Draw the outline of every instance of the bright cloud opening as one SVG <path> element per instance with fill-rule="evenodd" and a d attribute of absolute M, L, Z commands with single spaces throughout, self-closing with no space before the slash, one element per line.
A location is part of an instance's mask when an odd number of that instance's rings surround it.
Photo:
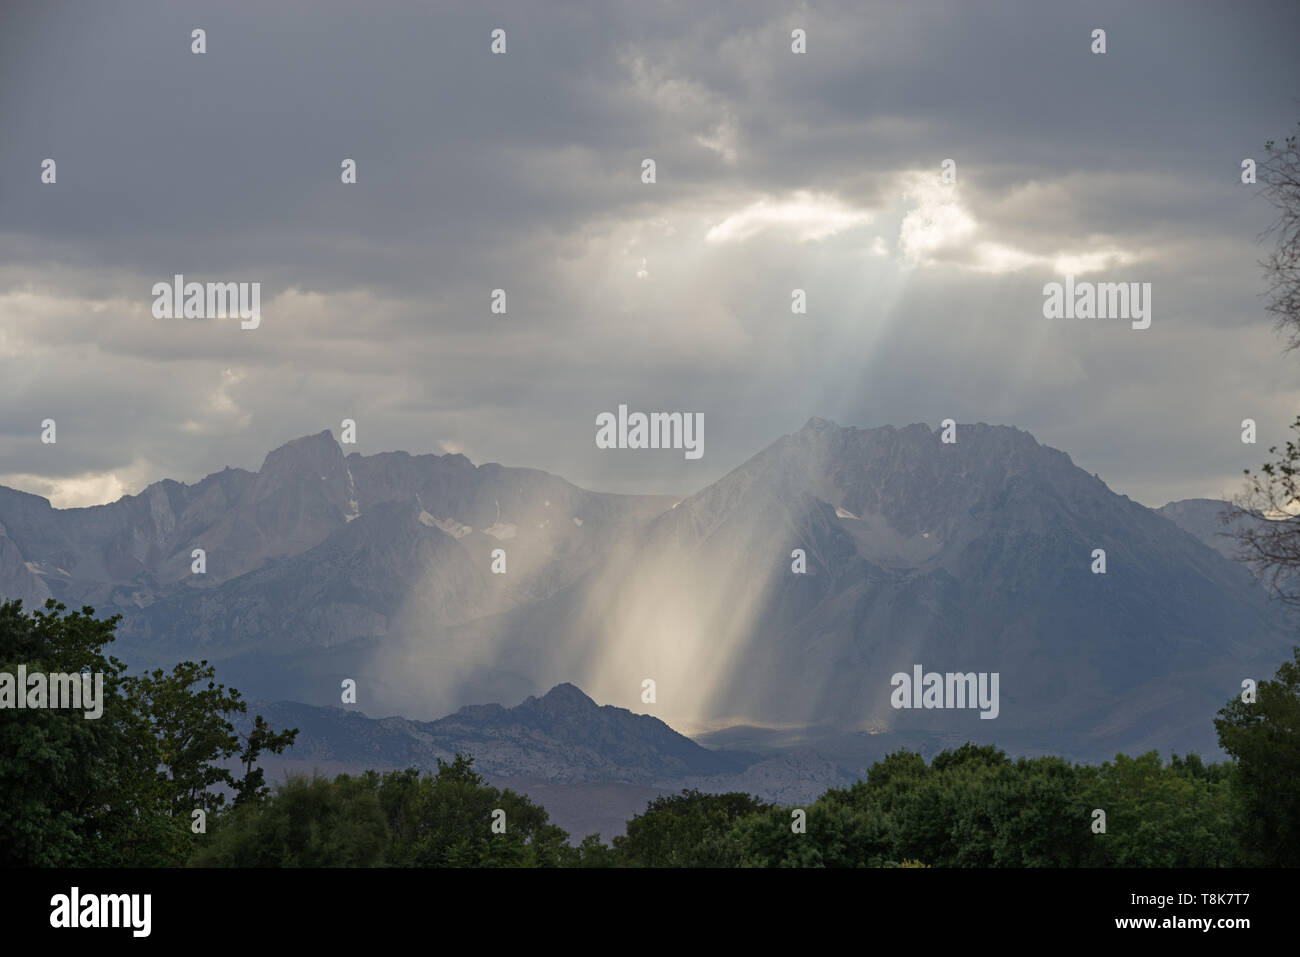
<path fill-rule="evenodd" d="M 776 232 L 799 242 L 817 241 L 872 221 L 874 215 L 871 211 L 855 208 L 832 196 L 804 191 L 798 191 L 783 199 L 763 198 L 728 216 L 707 231 L 706 241 L 715 243 L 742 242 L 762 232 Z"/>

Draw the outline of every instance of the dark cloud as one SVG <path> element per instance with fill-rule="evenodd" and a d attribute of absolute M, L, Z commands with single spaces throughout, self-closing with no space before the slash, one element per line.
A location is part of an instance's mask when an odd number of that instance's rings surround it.
<path fill-rule="evenodd" d="M 127 489 L 162 475 L 193 479 L 228 464 L 255 468 L 272 445 L 355 417 L 363 451 L 463 449 L 472 459 L 546 468 L 589 487 L 691 492 L 813 414 L 861 426 L 954 418 L 1021 425 L 1142 502 L 1219 493 L 1283 431 L 1296 406 L 1297 376 L 1261 310 L 1257 236 L 1271 212 L 1237 181 L 1238 164 L 1300 119 L 1292 41 L 1300 20 L 1293 4 L 1098 4 L 1083 10 L 1035 4 L 770 3 L 370 4 L 8 3 L 0 23 L 0 476 L 35 489 L 80 476 L 116 476 Z M 1044 321 L 1041 289 L 1057 257 L 1123 253 L 1090 278 L 1154 283 L 1153 327 Z M 618 406 L 705 413 L 705 458 L 596 450 L 594 416 Z M 149 287 L 180 272 L 190 279 L 262 282 L 262 328 L 153 319 Z M 956 198 L 909 187 L 909 170 L 935 174 L 946 156 L 959 164 Z M 40 446 L 37 427 L 47 415 L 61 423 L 57 447 Z M 509 294 L 508 317 L 489 314 L 488 295 L 499 286 Z M 1260 421 L 1259 447 L 1236 439 L 1244 416 Z M 507 29 L 508 55 L 488 54 L 489 30 Z M 809 314 L 790 314 L 790 289 L 807 289 Z M 788 52 L 792 27 L 808 30 L 808 54 Z M 1087 51 L 1094 26 L 1108 30 L 1107 55 Z M 58 185 L 39 183 L 39 162 L 57 159 Z M 358 185 L 338 183 L 344 157 L 358 161 Z M 207 30 L 208 54 L 189 53 L 192 28 Z M 654 187 L 638 179 L 644 157 L 659 164 Z"/>

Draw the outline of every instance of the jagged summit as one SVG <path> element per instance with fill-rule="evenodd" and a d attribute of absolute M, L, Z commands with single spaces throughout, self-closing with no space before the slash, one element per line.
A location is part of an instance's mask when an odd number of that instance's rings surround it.
<path fill-rule="evenodd" d="M 268 454 L 260 471 L 224 470 L 190 486 L 163 480 L 144 492 L 95 509 L 52 510 L 44 499 L 0 490 L 0 593 L 123 614 L 118 646 L 124 659 L 149 668 L 200 656 L 220 663 L 228 682 L 258 697 L 332 704 L 341 674 L 382 674 L 385 706 L 408 715 L 448 714 L 469 701 L 524 701 L 475 713 L 525 726 L 596 723 L 618 737 L 626 718 L 648 727 L 659 719 L 593 703 L 593 697 L 635 706 L 639 681 L 654 674 L 677 717 L 707 721 L 738 716 L 757 723 L 851 727 L 906 722 L 972 735 L 947 713 L 891 711 L 888 675 L 914 666 L 1001 673 L 1005 700 L 992 732 L 1069 734 L 1076 755 L 1150 746 L 1212 751 L 1214 734 L 1203 718 L 1222 704 L 1220 690 L 1265 667 L 1289 646 L 1279 615 L 1249 573 L 1175 525 L 1194 509 L 1165 509 L 1171 520 L 1119 495 L 1058 452 L 1010 425 L 958 425 L 954 444 L 927 423 L 857 429 L 814 416 L 712 484 L 683 500 L 591 493 L 544 471 L 472 463 L 462 455 L 344 454 L 330 431 L 299 437 Z M 206 552 L 206 573 L 191 570 L 196 547 Z M 1106 552 L 1106 574 L 1091 571 L 1097 549 Z M 508 553 L 508 575 L 492 571 L 499 551 Z"/>
<path fill-rule="evenodd" d="M 885 424 L 869 427 L 838 424 L 834 421 L 813 415 L 796 434 L 810 433 L 853 434 L 860 436 L 886 435 L 899 433 L 919 435 L 923 434 L 938 435 L 941 431 L 941 427 L 921 422 L 915 422 L 904 425 Z M 992 425 L 982 422 L 968 423 L 956 422 L 957 433 L 978 436 L 998 433 L 1026 437 L 1038 444 L 1032 433 L 1012 425 Z"/>
<path fill-rule="evenodd" d="M 463 706 L 455 713 L 433 721 L 415 721 L 400 717 L 373 719 L 336 707 L 317 707 L 291 702 L 257 703 L 257 710 L 279 725 L 297 727 L 302 732 L 291 754 L 304 760 L 379 760 L 396 765 L 432 767 L 437 759 L 448 760 L 457 752 L 473 754 L 476 772 L 510 778 L 526 776 L 564 782 L 615 781 L 645 785 L 668 783 L 679 787 L 685 777 L 737 774 L 755 762 L 758 756 L 737 751 L 715 751 L 704 748 L 657 718 L 616 707 L 599 705 L 571 683 L 561 683 L 541 697 L 530 697 L 510 708 L 495 703 Z"/>
<path fill-rule="evenodd" d="M 838 429 L 839 427 L 832 421 L 815 416 L 813 416 L 807 422 L 800 431 L 821 431 L 829 429 Z"/>
<path fill-rule="evenodd" d="M 572 683 L 564 682 L 555 686 L 540 698 L 530 697 L 520 706 L 538 706 L 550 710 L 566 710 L 571 711 L 591 709 L 599 707 L 593 699 Z"/>

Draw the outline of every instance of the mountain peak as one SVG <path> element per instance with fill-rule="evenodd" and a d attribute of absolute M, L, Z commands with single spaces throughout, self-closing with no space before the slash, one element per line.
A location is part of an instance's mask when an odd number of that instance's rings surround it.
<path fill-rule="evenodd" d="M 268 453 L 265 461 L 269 462 L 274 458 L 318 454 L 335 450 L 342 451 L 330 430 L 326 429 L 318 433 L 302 436 L 287 442 Z"/>
<path fill-rule="evenodd" d="M 341 448 L 331 432 L 327 430 L 290 441 L 267 455 L 243 503 L 259 510 L 252 521 L 272 539 L 288 534 L 301 544 L 308 541 L 314 546 L 336 526 L 344 524 L 344 516 L 354 495 L 353 483 Z"/>
<path fill-rule="evenodd" d="M 596 702 L 573 683 L 564 682 L 555 686 L 539 699 L 535 699 L 539 704 L 543 704 L 553 709 L 557 708 L 569 710 L 592 708 L 597 707 Z"/>
<path fill-rule="evenodd" d="M 839 428 L 835 423 L 817 416 L 812 416 L 800 431 L 818 431 L 835 430 Z"/>
<path fill-rule="evenodd" d="M 282 478 L 299 473 L 334 477 L 343 474 L 346 469 L 344 457 L 341 448 L 329 429 L 319 433 L 294 439 L 268 453 L 258 474 L 263 481 L 268 477 Z"/>

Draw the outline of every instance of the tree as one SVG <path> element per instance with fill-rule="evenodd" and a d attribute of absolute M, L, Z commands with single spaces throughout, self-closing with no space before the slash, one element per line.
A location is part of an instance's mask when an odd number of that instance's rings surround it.
<path fill-rule="evenodd" d="M 1234 526 L 1242 560 L 1252 565 L 1271 585 L 1276 595 L 1290 604 L 1300 606 L 1300 497 L 1300 442 L 1292 438 L 1281 453 L 1276 445 L 1268 450 L 1275 460 L 1263 465 L 1257 473 L 1245 469 L 1248 487 L 1222 516 L 1223 522 Z M 1287 352 L 1300 347 L 1300 136 L 1292 133 L 1280 146 L 1273 140 L 1265 144 L 1265 159 L 1258 165 L 1257 176 L 1264 196 L 1277 211 L 1277 219 L 1259 238 L 1276 237 L 1276 247 L 1262 263 L 1267 283 L 1267 311 L 1274 315 L 1277 328 L 1288 336 Z M 1300 416 L 1290 427 L 1300 437 Z"/>
<path fill-rule="evenodd" d="M 1300 867 L 1300 755 L 1300 647 L 1294 648 L 1292 661 L 1282 663 L 1272 681 L 1259 681 L 1254 702 L 1245 702 L 1238 696 L 1227 703 L 1215 721 L 1221 747 L 1238 762 L 1234 782 L 1240 801 L 1239 842 L 1249 864 Z"/>
<path fill-rule="evenodd" d="M 545 809 L 510 789 L 501 790 L 487 784 L 472 766 L 472 757 L 457 753 L 450 762 L 438 758 L 436 773 L 423 775 L 416 769 L 363 776 L 375 790 L 390 833 L 389 861 L 395 866 L 430 867 L 561 866 L 577 862 L 579 851 L 569 846 L 567 832 L 550 823 Z M 492 824 L 497 811 L 504 812 L 504 833 L 493 831 Z"/>
<path fill-rule="evenodd" d="M 1257 175 L 1262 187 L 1262 194 L 1278 211 L 1278 219 L 1261 235 L 1261 239 L 1272 236 L 1276 238 L 1276 248 L 1262 264 L 1268 283 L 1268 311 L 1276 317 L 1278 328 L 1289 335 L 1288 351 L 1300 347 L 1300 137 L 1292 133 L 1280 146 L 1273 140 L 1265 144 L 1265 159 L 1258 166 Z"/>
<path fill-rule="evenodd" d="M 245 773 L 242 779 L 234 783 L 236 794 L 234 805 L 237 807 L 251 800 L 257 800 L 265 797 L 268 791 L 264 784 L 264 770 L 254 765 L 263 751 L 279 754 L 292 745 L 298 733 L 298 728 L 276 733 L 261 715 L 257 715 L 252 728 L 248 734 L 239 736 L 244 746 L 239 756 Z"/>
<path fill-rule="evenodd" d="M 577 849 L 577 859 L 571 866 L 586 868 L 605 868 L 617 866 L 618 861 L 616 852 L 612 848 L 601 841 L 599 834 L 588 834 L 582 841 Z"/>
<path fill-rule="evenodd" d="M 1112 762 L 1084 769 L 1086 806 L 1106 811 L 1106 832 L 1089 837 L 1086 865 L 1108 867 L 1220 867 L 1238 864 L 1232 829 L 1232 795 L 1224 772 L 1196 768 L 1199 760 L 1185 759 L 1164 764 L 1155 750 L 1133 758 L 1119 753 Z"/>
<path fill-rule="evenodd" d="M 741 818 L 734 827 L 735 839 L 741 850 L 741 867 L 820 868 L 858 868 L 886 866 L 890 859 L 889 820 L 876 797 L 859 782 L 849 789 L 832 788 L 805 808 L 806 817 L 804 833 L 795 833 L 792 826 L 794 807 L 776 807 L 759 811 Z"/>
<path fill-rule="evenodd" d="M 82 712 L 56 708 L 0 709 L 0 864 L 11 866 L 163 866 L 185 862 L 196 844 L 190 826 L 193 809 L 216 810 L 225 798 L 209 789 L 222 783 L 249 797 L 262 790 L 261 772 L 252 766 L 261 751 L 283 749 L 296 732 L 275 733 L 259 718 L 254 727 L 257 737 L 244 748 L 246 777 L 239 782 L 216 763 L 238 752 L 240 741 L 225 716 L 245 708 L 238 692 L 217 684 L 208 663 L 182 662 L 169 673 L 158 670 L 141 677 L 126 677 L 124 663 L 105 653 L 121 616 L 97 620 L 91 607 L 65 615 L 66 607 L 50 599 L 43 610 L 25 616 L 20 602 L 0 602 L 0 671 L 13 675 L 20 664 L 30 673 L 102 675 L 102 716 L 87 719 Z"/>
<path fill-rule="evenodd" d="M 191 864 L 202 867 L 371 867 L 384 865 L 389 841 L 384 815 L 371 783 L 364 777 L 341 775 L 333 779 L 292 775 L 264 800 L 248 801 L 220 818 L 207 844 L 197 852 Z"/>
<path fill-rule="evenodd" d="M 209 790 L 215 785 L 235 786 L 231 772 L 217 763 L 236 755 L 240 743 L 226 715 L 247 710 L 239 692 L 214 682 L 215 669 L 204 660 L 197 664 L 189 661 L 178 663 L 169 674 L 159 668 L 140 677 L 128 677 L 122 682 L 123 690 L 133 708 L 145 718 L 158 743 L 159 767 L 155 775 L 159 794 L 175 815 L 188 817 L 195 808 L 212 813 L 224 804 L 226 795 Z"/>
<path fill-rule="evenodd" d="M 175 814 L 188 818 L 193 810 L 215 811 L 224 805 L 226 795 L 211 788 L 224 785 L 234 792 L 238 804 L 265 794 L 263 770 L 254 766 L 261 752 L 282 753 L 296 739 L 297 729 L 278 733 L 258 714 L 249 735 L 240 738 L 229 719 L 232 715 L 246 713 L 247 707 L 238 691 L 215 682 L 215 669 L 205 660 L 198 663 L 187 661 L 177 663 L 169 674 L 158 668 L 144 676 L 124 678 L 122 687 L 133 708 L 144 717 L 158 742 L 160 767 L 156 776 L 161 795 Z M 221 763 L 238 754 L 246 773 L 239 781 Z"/>
<path fill-rule="evenodd" d="M 1297 437 L 1287 441 L 1284 451 L 1280 452 L 1277 446 L 1270 447 L 1269 453 L 1275 460 L 1264 464 L 1257 473 L 1245 469 L 1248 487 L 1222 516 L 1222 520 L 1235 526 L 1234 534 L 1239 546 L 1238 558 L 1252 566 L 1270 588 L 1275 596 L 1291 606 L 1300 608 L 1300 498 L 1300 415 L 1291 426 Z"/>
<path fill-rule="evenodd" d="M 743 793 L 709 794 L 684 789 L 681 794 L 661 796 L 648 803 L 647 810 L 627 823 L 626 834 L 613 838 L 614 848 L 624 866 L 645 867 L 734 867 L 742 864 L 743 850 L 735 838 L 733 827 L 740 818 L 767 811 L 769 805 Z"/>
<path fill-rule="evenodd" d="M 1243 854 L 1256 863 L 1300 864 L 1300 801 L 1293 788 L 1300 775 L 1300 647 L 1293 662 L 1284 662 L 1273 681 L 1260 682 L 1253 704 L 1234 698 L 1220 711 L 1215 723 L 1221 746 L 1238 761 L 1233 782 L 1240 802 L 1239 837 Z M 1299 416 L 1291 426 L 1297 437 L 1287 441 L 1284 452 L 1273 446 L 1268 453 L 1275 458 L 1254 473 L 1247 469 L 1248 489 L 1235 501 L 1225 523 L 1247 516 L 1236 531 L 1242 557 L 1265 576 L 1275 594 L 1289 604 L 1300 607 L 1300 420 Z M 1268 311 L 1275 316 L 1278 328 L 1289 336 L 1288 351 L 1300 347 L 1300 136 L 1292 133 L 1279 147 L 1273 140 L 1265 145 L 1266 158 L 1257 171 L 1264 195 L 1278 211 L 1278 218 L 1263 235 L 1276 237 L 1276 247 L 1262 264 L 1268 281 Z"/>
<path fill-rule="evenodd" d="M 113 640 L 118 616 L 98 621 L 90 607 L 65 615 L 66 607 L 50 599 L 43 610 L 24 615 L 20 601 L 0 602 L 0 671 L 13 675 L 21 664 L 29 673 L 102 674 L 101 717 L 86 719 L 83 712 L 61 709 L 0 709 L 0 849 L 0 864 L 7 866 L 154 866 L 171 863 L 188 849 L 188 829 L 157 804 L 151 782 L 157 757 L 156 743 L 146 724 L 120 695 L 124 663 L 103 651 Z"/>

